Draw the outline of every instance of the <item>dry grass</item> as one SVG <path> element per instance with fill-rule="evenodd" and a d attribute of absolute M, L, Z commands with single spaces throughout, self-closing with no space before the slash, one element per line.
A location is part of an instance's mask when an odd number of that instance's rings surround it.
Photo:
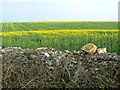
<path fill-rule="evenodd" d="M 75 52 L 63 51 L 61 54 L 60 51 L 59 51 L 47 49 L 35 50 L 19 49 L 21 50 L 15 49 L 5 49 L 4 48 L 5 52 L 1 51 L 0 53 L 3 55 L 2 59 L 3 61 L 2 65 L 3 69 L 3 77 L 2 82 L 3 88 L 91 88 L 89 87 L 98 88 L 119 88 L 120 86 L 120 56 L 116 54 L 96 55 L 92 56 L 84 54 L 83 52 L 79 53 Z M 51 56 L 49 57 L 43 57 L 45 56 L 41 54 L 46 52 Z M 50 65 L 46 64 L 46 60 L 47 62 L 49 59 L 54 64 Z M 57 54 L 53 56 L 50 52 L 57 53 Z M 57 63 L 56 58 L 57 60 L 59 56 L 59 63 Z M 31 55 L 35 55 L 38 57 L 31 57 Z M 44 60 L 40 59 L 43 58 Z"/>

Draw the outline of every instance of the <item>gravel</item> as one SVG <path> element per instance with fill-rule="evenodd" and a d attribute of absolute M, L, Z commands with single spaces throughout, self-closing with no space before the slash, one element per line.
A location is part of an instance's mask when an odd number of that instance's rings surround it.
<path fill-rule="evenodd" d="M 72 52 L 67 50 L 61 51 L 56 50 L 53 48 L 45 48 L 47 47 L 38 48 L 35 50 L 27 48 L 28 49 L 23 49 L 20 47 L 8 47 L 6 48 L 0 48 L 0 60 L 2 60 L 3 75 L 3 79 L 2 82 L 3 88 L 54 88 L 74 88 L 79 87 L 77 88 L 89 87 L 87 88 L 91 87 L 106 88 L 104 87 L 111 88 L 120 88 L 120 55 L 113 53 L 99 54 L 89 55 L 82 51 L 74 51 Z"/>

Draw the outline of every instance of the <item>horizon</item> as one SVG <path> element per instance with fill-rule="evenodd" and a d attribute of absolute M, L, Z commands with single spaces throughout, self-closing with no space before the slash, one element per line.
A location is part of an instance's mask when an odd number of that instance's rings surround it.
<path fill-rule="evenodd" d="M 74 21 L 67 20 L 69 21 L 65 20 L 67 21 L 63 20 L 65 21 L 61 20 L 59 21 L 55 20 L 57 21 L 26 21 L 18 22 L 20 21 L 16 22 L 18 21 L 14 22 L 0 22 L 1 23 L 36 23 L 43 22 L 43 23 L 47 22 L 45 23 L 50 22 L 120 22 L 117 20 L 88 20 L 90 21 L 86 20 L 76 21 L 72 20 Z"/>

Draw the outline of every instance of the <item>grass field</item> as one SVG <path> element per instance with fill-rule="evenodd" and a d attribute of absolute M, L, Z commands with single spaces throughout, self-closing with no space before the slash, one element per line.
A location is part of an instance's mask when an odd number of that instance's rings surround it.
<path fill-rule="evenodd" d="M 23 48 L 35 48 L 33 49 L 40 47 L 50 47 L 54 48 L 58 50 L 64 50 L 66 49 L 72 51 L 76 50 L 80 50 L 82 46 L 86 44 L 87 43 L 93 43 L 97 45 L 99 47 L 107 47 L 108 51 L 110 52 L 114 52 L 119 53 L 118 48 L 118 33 L 117 29 L 118 27 L 117 22 L 49 22 L 33 23 L 29 23 L 25 22 L 27 23 L 2 23 L 2 31 L 3 31 L 0 35 L 2 35 L 2 46 L 19 46 Z"/>
<path fill-rule="evenodd" d="M 1 23 L 2 25 L 2 30 L 3 32 L 7 31 L 5 32 L 12 31 L 27 31 L 31 30 L 29 31 L 34 30 L 81 30 L 88 29 L 92 30 L 91 29 L 95 30 L 99 29 L 106 30 L 117 30 L 118 28 L 118 22 L 27 22 L 23 23 Z"/>

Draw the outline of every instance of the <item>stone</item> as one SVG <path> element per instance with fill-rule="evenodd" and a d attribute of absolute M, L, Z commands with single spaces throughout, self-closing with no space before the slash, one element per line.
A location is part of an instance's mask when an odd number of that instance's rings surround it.
<path fill-rule="evenodd" d="M 82 48 L 83 51 L 89 54 L 95 54 L 97 50 L 97 46 L 91 43 L 89 43 L 84 46 Z"/>
<path fill-rule="evenodd" d="M 54 50 L 47 48 L 39 49 L 38 51 L 31 49 L 23 49 L 19 50 L 19 48 L 15 49 L 11 47 L 12 48 L 2 48 L 2 50 L 0 50 L 0 61 L 2 60 L 3 67 L 2 65 L 3 71 L 3 76 L 7 76 L 2 78 L 4 87 L 5 88 L 10 87 L 8 86 L 15 87 L 20 87 L 27 86 L 24 88 L 33 88 L 39 86 L 40 86 L 41 83 L 45 83 L 45 86 L 49 84 L 54 86 L 54 83 L 59 85 L 61 78 L 64 80 L 65 80 L 67 75 L 68 77 L 66 78 L 70 78 L 74 81 L 72 85 L 70 80 L 68 83 L 67 81 L 67 86 L 70 86 L 71 84 L 71 87 L 75 84 L 76 84 L 75 87 L 80 84 L 80 88 L 82 86 L 90 85 L 95 85 L 95 87 L 99 86 L 99 82 L 103 84 L 103 77 L 105 78 L 104 82 L 106 82 L 105 85 L 106 86 L 107 85 L 106 83 L 109 83 L 108 86 L 109 88 L 111 84 L 111 87 L 120 85 L 119 83 L 115 84 L 115 83 L 112 84 L 107 81 L 108 80 L 113 80 L 114 82 L 118 82 L 119 78 L 118 75 L 119 77 L 120 59 L 120 55 L 116 54 L 109 53 L 105 54 L 98 54 L 90 55 L 86 54 L 85 50 L 86 50 L 84 46 L 83 50 L 85 51 L 79 51 L 81 52 L 76 51 L 75 52 L 65 51 L 67 52 L 63 51 Z M 91 48 L 92 51 L 94 47 L 94 44 Z M 26 85 L 27 81 L 29 84 Z M 8 77 L 6 74 L 6 73 L 9 75 Z M 55 81 L 50 81 L 51 79 Z M 101 50 L 100 53 L 102 53 Z M 98 77 L 98 79 L 95 78 Z M 18 81 L 21 80 L 20 82 Z M 11 85 L 12 84 L 13 82 L 13 85 Z M 29 82 L 30 80 L 30 84 Z"/>
<path fill-rule="evenodd" d="M 98 54 L 103 54 L 107 53 L 107 52 L 106 48 L 98 48 L 97 51 Z"/>
<path fill-rule="evenodd" d="M 46 52 L 43 54 L 47 57 L 50 57 L 50 55 Z"/>

